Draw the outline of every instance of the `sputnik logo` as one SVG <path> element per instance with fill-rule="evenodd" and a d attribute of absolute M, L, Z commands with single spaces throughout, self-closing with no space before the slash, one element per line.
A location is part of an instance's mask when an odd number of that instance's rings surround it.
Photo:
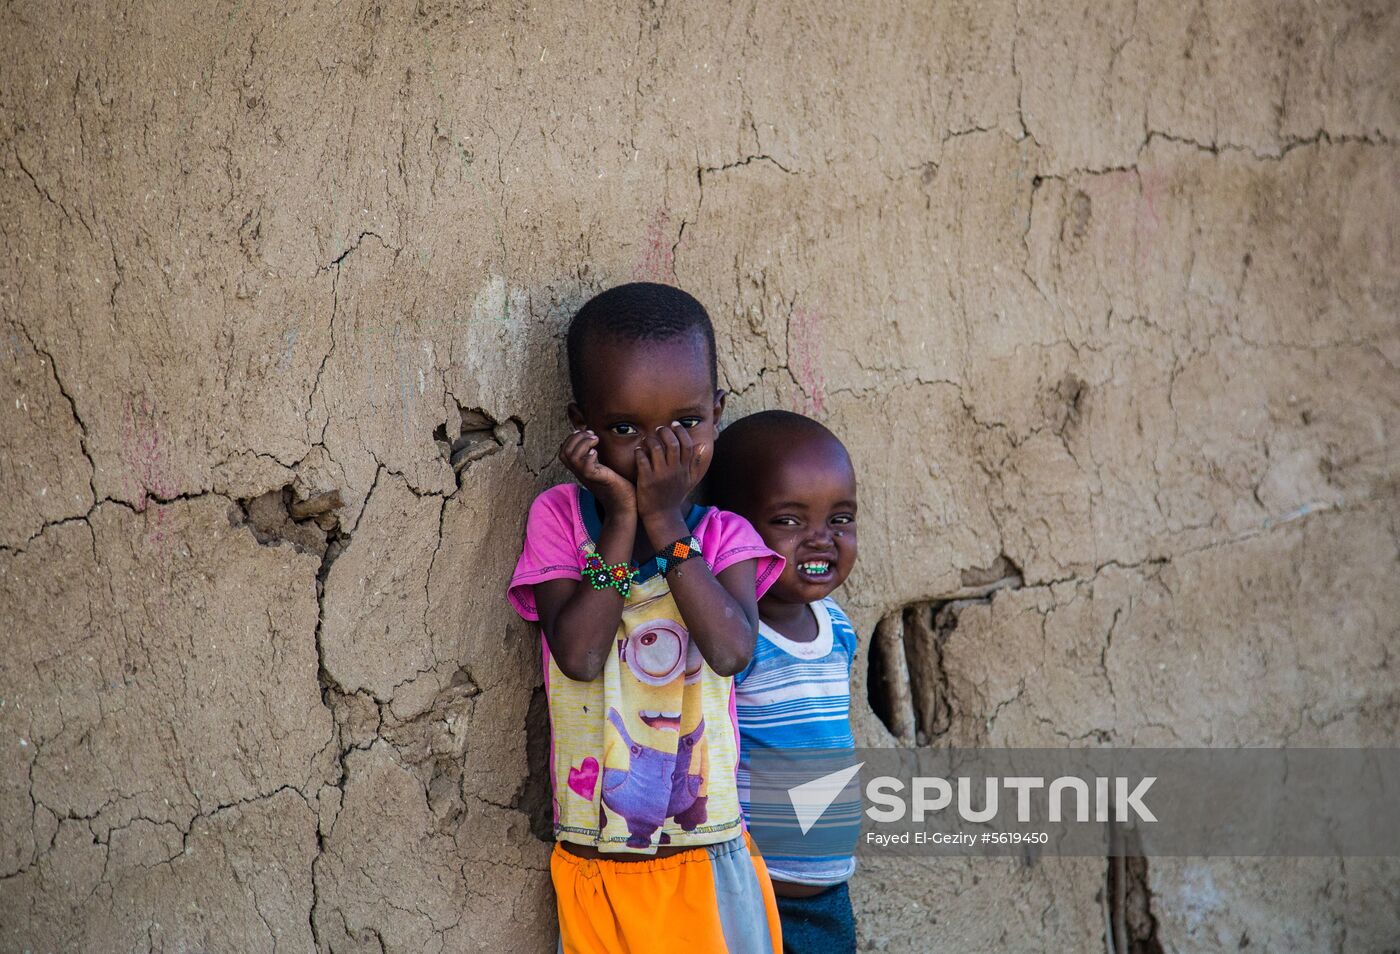
<path fill-rule="evenodd" d="M 865 763 L 861 762 L 790 788 L 787 793 L 793 806 L 802 834 L 806 835 Z"/>

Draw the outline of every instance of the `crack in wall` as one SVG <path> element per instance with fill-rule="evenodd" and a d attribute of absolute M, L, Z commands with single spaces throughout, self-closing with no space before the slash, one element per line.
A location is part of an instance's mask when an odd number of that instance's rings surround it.
<path fill-rule="evenodd" d="M 358 251 L 365 238 L 374 238 L 383 247 L 390 250 L 399 251 L 391 246 L 377 233 L 371 230 L 363 230 L 358 235 L 345 249 L 328 263 L 320 267 L 318 271 L 328 271 L 339 268 L 346 258 L 354 252 Z"/>
<path fill-rule="evenodd" d="M 248 526 L 259 544 L 274 547 L 288 541 L 300 552 L 308 552 L 324 558 L 330 545 L 339 539 L 340 522 L 337 511 L 344 506 L 340 491 L 335 489 L 317 494 L 305 499 L 298 498 L 293 483 L 255 497 L 236 500 L 229 508 L 230 526 Z"/>
<path fill-rule="evenodd" d="M 867 683 L 867 698 L 873 711 L 893 736 L 904 743 L 921 746 L 933 744 L 950 729 L 955 703 L 951 697 L 943 659 L 944 647 L 956 628 L 960 614 L 967 606 L 989 604 L 998 591 L 1023 587 L 1022 571 L 1003 553 L 988 567 L 963 570 L 960 590 L 945 596 L 912 603 L 882 617 L 872 638 Z"/>
<path fill-rule="evenodd" d="M 88 445 L 88 429 L 79 412 L 75 400 L 64 384 L 58 370 L 58 366 L 53 356 L 48 350 L 40 348 L 27 328 L 20 322 L 15 322 L 34 352 L 45 360 L 53 380 L 68 405 L 74 421 L 78 427 L 80 448 L 89 468 L 88 483 L 92 499 L 97 501 L 98 495 L 95 486 L 96 465 Z"/>
<path fill-rule="evenodd" d="M 1306 137 L 1295 137 L 1281 139 L 1277 153 L 1261 153 L 1246 145 L 1223 141 L 1205 142 L 1159 130 L 1149 130 L 1138 151 L 1139 156 L 1157 139 L 1193 147 L 1199 151 L 1218 157 L 1223 152 L 1242 152 L 1259 162 L 1278 162 L 1297 148 L 1320 145 L 1333 146 L 1351 144 L 1391 147 L 1397 144 L 1384 135 L 1378 134 L 1367 136 L 1342 134 L 1334 135 L 1320 128 L 1313 135 Z"/>
<path fill-rule="evenodd" d="M 1100 901 L 1105 913 L 1105 945 L 1107 954 L 1164 954 L 1164 948 L 1158 937 L 1159 924 L 1152 911 L 1153 896 L 1149 883 L 1149 861 L 1142 854 L 1140 837 L 1135 829 L 1111 820 L 1107 825 L 1108 845 L 1107 871 L 1104 886 L 1100 892 Z M 1109 817 L 1117 817 L 1112 810 Z"/>
<path fill-rule="evenodd" d="M 209 497 L 216 497 L 234 502 L 227 494 L 218 491 L 207 490 L 195 492 L 182 493 L 167 497 L 148 491 L 142 503 L 135 503 L 115 497 L 104 497 L 98 500 L 83 513 L 54 520 L 47 522 L 21 544 L 13 545 L 0 544 L 0 553 L 17 555 L 25 552 L 34 541 L 44 536 L 52 529 L 70 524 L 79 523 L 90 526 L 91 518 L 101 506 L 108 504 L 118 506 L 137 514 L 145 513 L 152 503 L 158 506 L 168 506 L 183 502 L 193 502 Z"/>
<path fill-rule="evenodd" d="M 457 487 L 461 489 L 464 473 L 469 465 L 508 446 L 523 446 L 525 426 L 519 417 L 512 416 L 500 422 L 482 408 L 467 408 L 457 403 L 457 420 L 449 419 L 433 431 L 433 438 L 455 474 Z"/>
<path fill-rule="evenodd" d="M 332 565 L 350 544 L 385 468 L 379 465 L 352 527 L 345 531 L 337 521 L 334 529 L 326 531 L 325 547 L 315 581 L 317 613 L 314 636 L 321 701 L 333 716 L 331 736 L 326 745 L 337 747 L 334 764 L 337 776 L 332 784 L 340 791 L 336 814 L 344 803 L 345 787 L 348 780 L 347 756 L 352 749 L 359 747 L 353 739 L 349 745 L 342 744 L 347 709 L 339 700 L 355 695 L 345 691 L 336 681 L 327 668 L 322 634 L 325 617 L 325 587 Z M 327 832 L 325 820 L 318 810 L 316 834 L 317 851 L 311 862 L 311 899 L 307 916 L 310 929 L 318 950 L 322 949 L 317 919 L 320 903 L 318 866 L 325 853 Z M 367 748 L 378 735 L 383 723 L 382 711 L 375 704 L 376 724 L 372 738 L 362 745 Z M 336 819 L 332 818 L 330 824 L 332 830 Z"/>

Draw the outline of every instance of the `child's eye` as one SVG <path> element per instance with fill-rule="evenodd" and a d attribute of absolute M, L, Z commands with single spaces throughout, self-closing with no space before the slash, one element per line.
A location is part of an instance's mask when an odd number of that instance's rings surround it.
<path fill-rule="evenodd" d="M 610 426 L 609 430 L 613 433 L 619 436 L 632 436 L 639 433 L 638 429 L 633 425 L 625 423 L 621 423 Z"/>
<path fill-rule="evenodd" d="M 831 519 L 832 524 L 843 525 L 854 523 L 854 515 L 848 514 L 841 514 L 836 516 Z"/>
<path fill-rule="evenodd" d="M 771 522 L 773 525 L 786 526 L 790 527 L 799 525 L 797 519 L 789 516 L 775 517 Z"/>
<path fill-rule="evenodd" d="M 679 419 L 679 423 L 688 430 L 695 427 L 702 423 L 702 419 L 697 417 L 684 417 Z"/>

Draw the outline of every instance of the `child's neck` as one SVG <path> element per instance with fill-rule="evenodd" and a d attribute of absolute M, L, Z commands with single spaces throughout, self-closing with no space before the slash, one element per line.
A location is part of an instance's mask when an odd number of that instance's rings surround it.
<path fill-rule="evenodd" d="M 639 565 L 655 556 L 657 552 L 657 546 L 649 539 L 646 529 L 638 519 L 634 540 L 631 557 L 633 563 Z M 683 518 L 688 515 L 693 505 L 691 498 L 687 497 L 680 509 Z M 606 520 L 606 509 L 601 500 L 596 500 L 599 519 Z M 663 542 L 661 546 L 667 546 L 668 542 Z"/>
<path fill-rule="evenodd" d="M 632 553 L 632 561 L 639 566 L 646 561 L 651 559 L 656 553 L 656 548 L 650 540 L 645 528 L 639 519 L 637 526 Z"/>
<path fill-rule="evenodd" d="M 819 630 L 819 626 L 815 615 L 808 604 L 783 601 L 768 596 L 759 601 L 759 615 L 764 623 L 784 637 L 795 642 L 809 642 L 816 640 Z"/>

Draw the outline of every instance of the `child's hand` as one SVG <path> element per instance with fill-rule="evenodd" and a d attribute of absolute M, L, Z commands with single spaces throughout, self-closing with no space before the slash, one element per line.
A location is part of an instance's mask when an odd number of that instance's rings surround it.
<path fill-rule="evenodd" d="M 708 449 L 705 445 L 693 446 L 688 430 L 676 421 L 668 427 L 658 428 L 655 433 L 645 438 L 637 448 L 637 482 L 636 493 L 638 516 L 644 520 L 649 516 L 677 514 L 686 499 L 704 474 L 704 456 Z"/>
<path fill-rule="evenodd" d="M 598 437 L 590 430 L 578 430 L 567 437 L 561 446 L 559 458 L 584 486 L 602 502 L 609 516 L 635 512 L 636 502 L 636 489 L 628 480 L 601 462 L 597 454 Z"/>

